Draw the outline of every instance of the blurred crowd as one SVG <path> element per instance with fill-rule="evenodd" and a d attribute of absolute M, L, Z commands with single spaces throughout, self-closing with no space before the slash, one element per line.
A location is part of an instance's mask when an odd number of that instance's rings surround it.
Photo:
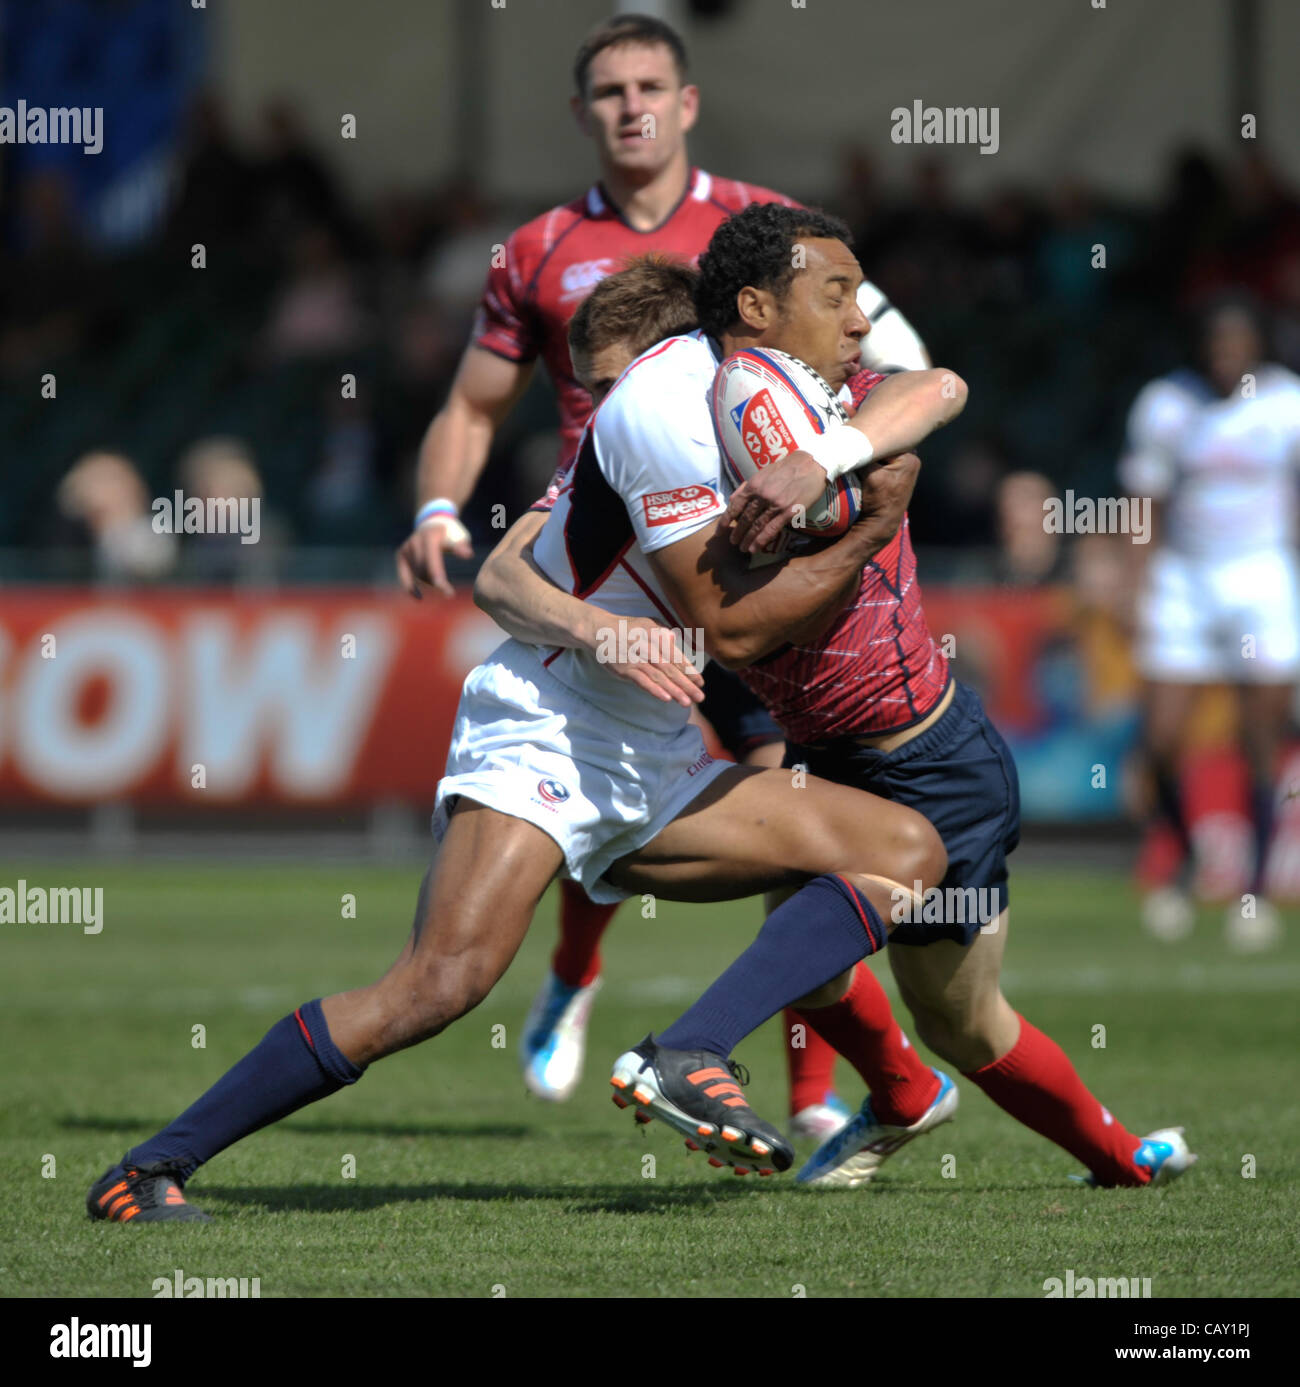
<path fill-rule="evenodd" d="M 269 103 L 249 137 L 235 135 L 217 99 L 204 96 L 191 113 L 157 235 L 142 247 L 108 257 L 88 244 L 58 171 L 17 184 L 2 221 L 7 250 L 0 262 L 0 427 L 21 460 L 0 472 L 0 547 L 80 547 L 101 575 L 150 579 L 176 575 L 218 579 L 263 571 L 281 546 L 381 547 L 399 542 L 409 525 L 416 448 L 445 394 L 468 333 L 492 248 L 540 207 L 495 205 L 469 180 L 388 193 L 363 206 L 349 195 L 287 101 Z M 1251 288 L 1273 312 L 1275 358 L 1300 369 L 1300 203 L 1262 151 L 1248 149 L 1230 168 L 1193 149 L 1177 152 L 1152 206 L 1116 206 L 1076 179 L 1064 178 L 1045 196 L 997 185 L 975 200 L 956 197 L 942 157 L 918 160 L 905 187 L 884 186 L 865 148 L 843 150 L 838 183 L 823 204 L 851 222 L 861 264 L 918 327 L 936 359 L 960 369 L 972 386 L 967 415 L 928 449 L 912 527 L 918 546 L 947 552 L 956 575 L 1029 587 L 1060 579 L 1067 565 L 1059 537 L 1043 533 L 1042 500 L 1071 485 L 1091 495 L 1113 494 L 1126 410 L 1143 382 L 1187 359 L 1182 315 L 1206 294 L 1233 284 Z M 517 515 L 543 488 L 555 461 L 554 411 L 540 381 L 501 431 L 469 525 L 484 540 L 490 504 Z M 151 499 L 174 492 L 262 498 L 263 540 L 181 547 L 150 524 Z M 41 403 L 42 374 L 57 377 L 59 409 Z M 557 201 L 581 190 L 556 187 Z"/>

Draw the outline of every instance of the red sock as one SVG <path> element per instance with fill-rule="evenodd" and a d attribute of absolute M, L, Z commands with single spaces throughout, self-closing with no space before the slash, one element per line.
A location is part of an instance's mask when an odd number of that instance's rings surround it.
<path fill-rule="evenodd" d="M 787 1008 L 783 1014 L 787 1042 L 786 1051 L 789 1075 L 790 1111 L 791 1116 L 808 1107 L 823 1103 L 833 1087 L 833 1074 L 836 1057 L 835 1050 L 804 1022 L 804 1018 L 792 1008 Z M 789 1042 L 795 1034 L 801 1034 L 804 1044 L 797 1047 Z M 791 1030 L 796 1025 L 803 1027 L 801 1033 Z"/>
<path fill-rule="evenodd" d="M 837 1003 L 802 1013 L 810 1026 L 854 1066 L 871 1091 L 873 1112 L 881 1122 L 908 1126 L 922 1116 L 938 1092 L 939 1081 L 933 1070 L 922 1061 L 896 1023 L 887 995 L 871 970 L 861 961 L 855 968 L 849 991 Z"/>
<path fill-rule="evenodd" d="M 1021 1017 L 1019 1038 L 1009 1053 L 967 1076 L 1010 1115 L 1071 1153 L 1105 1186 L 1147 1184 L 1150 1174 L 1134 1164 L 1133 1156 L 1142 1141 L 1126 1130 L 1086 1088 L 1067 1056 L 1055 1042 Z"/>
<path fill-rule="evenodd" d="M 605 931 L 618 908 L 618 904 L 597 904 L 592 902 L 578 884 L 565 878 L 561 883 L 560 936 L 552 958 L 552 969 L 561 981 L 571 986 L 586 986 L 599 975 L 601 967 L 599 945 Z"/>

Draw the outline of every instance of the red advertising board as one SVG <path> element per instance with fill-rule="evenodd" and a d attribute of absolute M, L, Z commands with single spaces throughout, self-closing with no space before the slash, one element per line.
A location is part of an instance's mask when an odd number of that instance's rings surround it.
<path fill-rule="evenodd" d="M 368 804 L 394 799 L 428 803 L 439 776 L 463 676 L 503 637 L 466 596 L 449 603 L 343 589 L 276 594 L 187 591 L 118 594 L 36 588 L 0 594 L 0 801 L 75 804 L 126 801 L 141 805 L 259 802 L 273 804 Z"/>

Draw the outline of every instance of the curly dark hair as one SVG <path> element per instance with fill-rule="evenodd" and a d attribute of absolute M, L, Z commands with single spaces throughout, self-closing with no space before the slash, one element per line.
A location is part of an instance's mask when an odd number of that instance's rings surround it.
<path fill-rule="evenodd" d="M 781 302 L 787 293 L 795 275 L 793 247 L 804 238 L 837 239 L 852 247 L 852 235 L 846 223 L 819 210 L 758 203 L 751 204 L 719 225 L 698 262 L 700 273 L 694 296 L 700 328 L 718 338 L 737 320 L 737 294 L 747 286 L 769 290 Z"/>

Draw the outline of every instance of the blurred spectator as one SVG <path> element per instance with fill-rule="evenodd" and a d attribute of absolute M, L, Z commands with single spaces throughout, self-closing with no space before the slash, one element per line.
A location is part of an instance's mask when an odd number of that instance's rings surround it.
<path fill-rule="evenodd" d="M 1192 292 L 1214 274 L 1230 232 L 1232 216 L 1231 202 L 1224 179 L 1209 156 L 1196 147 L 1186 147 L 1175 156 L 1164 201 L 1155 218 L 1150 251 L 1149 281 L 1158 296 L 1170 298 Z"/>
<path fill-rule="evenodd" d="M 207 93 L 197 99 L 190 115 L 188 135 L 184 143 L 169 226 L 170 235 L 181 244 L 225 245 L 240 242 L 255 225 L 258 207 L 259 181 L 251 161 L 237 148 L 228 131 L 223 107 L 215 94 Z"/>
<path fill-rule="evenodd" d="M 881 195 L 874 163 L 868 151 L 862 145 L 845 145 L 840 152 L 839 188 L 833 204 L 842 218 L 847 221 L 855 235 L 855 240 L 860 246 L 867 238 L 881 207 Z"/>
<path fill-rule="evenodd" d="M 314 521 L 315 537 L 330 543 L 378 541 L 370 521 L 374 496 L 377 440 L 366 397 L 344 400 L 336 389 L 326 389 L 323 400 L 326 424 L 321 465 L 308 485 L 307 504 Z"/>
<path fill-rule="evenodd" d="M 443 230 L 444 239 L 439 242 L 425 269 L 424 289 L 455 320 L 467 322 L 477 307 L 495 248 L 504 244 L 516 225 L 512 219 L 503 217 L 477 185 L 465 178 L 448 185 L 438 201 L 448 214 Z"/>
<path fill-rule="evenodd" d="M 977 238 L 972 217 L 954 204 L 944 162 L 929 156 L 914 163 L 911 196 L 884 215 L 869 242 L 871 263 L 879 261 L 881 286 L 912 316 L 929 307 L 948 309 L 971 302 L 973 293 L 968 263 Z"/>
<path fill-rule="evenodd" d="M 127 458 L 114 453 L 96 452 L 83 456 L 61 480 L 56 498 L 61 515 L 86 531 L 93 549 L 94 570 L 98 576 L 111 579 L 154 579 L 168 574 L 175 565 L 177 540 L 173 534 L 154 531 L 148 492 L 138 472 Z"/>
<path fill-rule="evenodd" d="M 1068 178 L 1057 184 L 1051 200 L 1049 222 L 1039 248 L 1038 260 L 1044 290 L 1049 298 L 1062 307 L 1079 308 L 1093 307 L 1108 297 L 1114 277 L 1125 269 L 1131 247 L 1121 222 L 1101 210 L 1092 191 L 1078 179 Z M 1093 263 L 1099 246 L 1105 256 L 1104 268 Z"/>
<path fill-rule="evenodd" d="M 1075 535 L 1070 550 L 1070 582 L 1078 611 L 1099 622 L 1103 621 L 1127 652 L 1135 617 L 1134 595 L 1141 561 L 1134 544 L 1129 536 L 1114 534 Z M 1131 661 L 1126 661 L 1126 670 L 1131 667 Z"/>
<path fill-rule="evenodd" d="M 997 519 L 999 546 L 996 575 L 1001 583 L 1016 587 L 1036 587 L 1062 581 L 1066 570 L 1066 557 L 1061 536 L 1048 530 L 1044 503 L 1055 496 L 1055 488 L 1047 477 L 1035 472 L 1023 471 L 1013 473 L 1004 478 L 997 490 Z"/>
<path fill-rule="evenodd" d="M 1300 372 L 1300 249 L 1282 258 L 1276 267 L 1275 282 L 1277 308 L 1274 324 L 1274 331 L 1277 359 L 1293 371 Z"/>
<path fill-rule="evenodd" d="M 373 301 L 376 305 L 386 334 L 391 333 L 420 293 L 420 271 L 427 245 L 432 235 L 430 220 L 417 196 L 398 190 L 389 190 L 377 200 L 371 218 L 375 255 L 371 278 Z"/>
<path fill-rule="evenodd" d="M 1037 248 L 1044 229 L 1028 195 L 1019 189 L 1007 187 L 997 191 L 985 202 L 978 231 L 979 297 L 984 304 L 1001 307 L 1019 307 L 1031 301 L 1035 287 Z"/>
<path fill-rule="evenodd" d="M 934 469 L 922 468 L 919 496 L 911 520 L 915 542 L 951 549 L 966 548 L 991 548 L 996 540 L 996 519 L 995 500 L 1001 479 L 1010 469 L 1001 447 L 989 437 L 977 436 L 961 440 L 946 463 Z"/>
<path fill-rule="evenodd" d="M 18 217 L 22 255 L 0 259 L 0 314 L 0 369 L 21 370 L 33 368 L 81 345 L 89 332 L 98 298 L 99 269 L 86 251 L 73 216 L 72 191 L 63 172 L 48 168 L 21 185 Z"/>
<path fill-rule="evenodd" d="M 298 233 L 293 242 L 291 276 L 274 305 L 265 332 L 264 345 L 270 357 L 276 361 L 333 355 L 358 347 L 366 336 L 369 325 L 361 305 L 353 272 L 345 260 L 332 230 L 320 223 Z"/>
<path fill-rule="evenodd" d="M 1274 296 L 1289 259 L 1300 251 L 1300 208 L 1295 197 L 1284 185 L 1277 169 L 1262 151 L 1255 149 L 1245 155 L 1237 172 L 1236 213 L 1230 250 L 1231 260 L 1227 282 L 1243 283 L 1262 297 Z"/>
<path fill-rule="evenodd" d="M 401 316 L 392 345 L 395 351 L 397 372 L 402 381 L 427 397 L 420 410 L 425 411 L 428 395 L 438 393 L 434 384 L 448 380 L 455 369 L 462 343 L 445 312 L 435 303 L 425 300 L 415 300 Z"/>
<path fill-rule="evenodd" d="M 329 227 L 342 240 L 349 236 L 342 199 L 324 162 L 311 147 L 293 105 L 283 98 L 267 102 L 261 112 L 263 156 L 257 167 L 261 196 L 261 213 L 273 245 L 285 244 L 301 227 L 315 224 Z"/>
<path fill-rule="evenodd" d="M 262 480 L 247 445 L 235 438 L 210 437 L 193 444 L 176 465 L 177 483 L 187 503 L 191 498 L 240 502 L 233 513 L 245 529 L 208 530 L 183 536 L 185 574 L 204 581 L 270 581 L 276 553 L 289 539 L 283 524 L 264 506 Z"/>

